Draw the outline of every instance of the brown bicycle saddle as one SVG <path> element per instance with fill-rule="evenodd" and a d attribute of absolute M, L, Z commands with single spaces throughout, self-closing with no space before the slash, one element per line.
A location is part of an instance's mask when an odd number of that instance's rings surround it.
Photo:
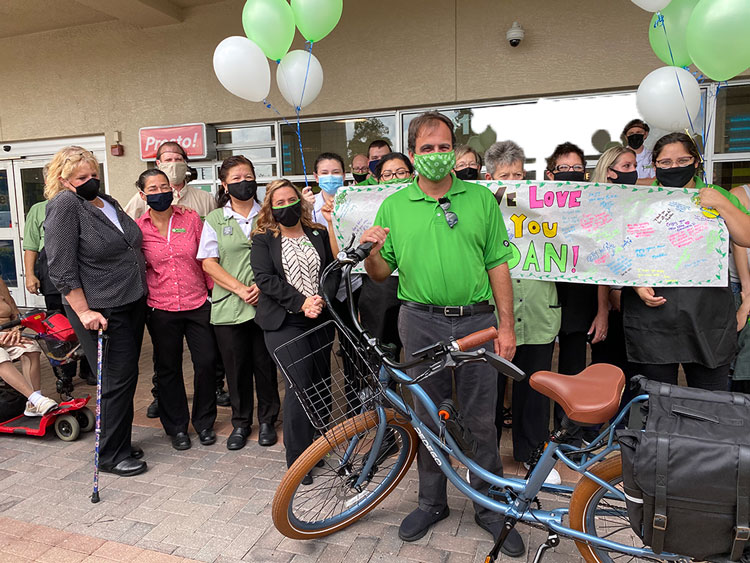
<path fill-rule="evenodd" d="M 575 376 L 570 376 L 548 371 L 539 371 L 530 376 L 530 387 L 560 404 L 570 420 L 582 425 L 595 425 L 609 421 L 617 412 L 625 383 L 625 377 L 621 368 L 608 364 L 593 364 Z"/>

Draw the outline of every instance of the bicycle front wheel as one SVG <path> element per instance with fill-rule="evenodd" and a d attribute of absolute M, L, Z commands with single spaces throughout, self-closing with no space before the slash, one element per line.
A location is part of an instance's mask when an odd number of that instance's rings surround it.
<path fill-rule="evenodd" d="M 630 526 L 625 502 L 614 497 L 608 490 L 591 480 L 584 477 L 577 485 L 571 497 L 569 515 L 571 528 L 594 536 L 630 546 L 643 547 L 643 542 Z M 654 561 L 659 559 L 655 556 L 647 559 L 608 550 L 581 542 L 576 542 L 577 547 L 587 563 L 606 563 L 632 561 Z M 621 458 L 619 454 L 597 464 L 592 473 L 622 492 L 622 471 Z"/>
<path fill-rule="evenodd" d="M 272 515 L 275 526 L 284 535 L 293 539 L 309 539 L 322 537 L 349 526 L 374 508 L 397 486 L 408 470 L 416 454 L 418 441 L 416 434 L 409 424 L 396 418 L 396 413 L 391 409 L 386 409 L 386 434 L 371 471 L 359 488 L 355 486 L 368 458 L 378 425 L 378 414 L 373 410 L 349 419 L 333 428 L 311 445 L 288 470 L 277 489 L 272 506 Z M 301 485 L 302 479 L 311 471 L 314 479 L 313 485 Z"/>

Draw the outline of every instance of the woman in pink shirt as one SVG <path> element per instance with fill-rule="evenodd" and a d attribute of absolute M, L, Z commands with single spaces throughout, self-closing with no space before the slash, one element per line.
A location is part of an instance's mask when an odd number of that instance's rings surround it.
<path fill-rule="evenodd" d="M 160 420 L 175 449 L 184 451 L 192 446 L 187 427 L 191 419 L 202 445 L 215 444 L 216 437 L 213 427 L 217 415 L 215 387 L 215 338 L 210 323 L 210 304 L 208 300 L 209 279 L 204 275 L 200 261 L 196 259 L 203 223 L 195 211 L 172 204 L 173 193 L 166 175 L 157 168 L 141 173 L 136 184 L 149 209 L 136 221 L 144 235 L 142 248 L 146 262 L 146 280 L 148 288 L 148 326 L 152 339 L 158 391 Z M 189 412 L 182 371 L 183 337 L 187 340 L 194 368 L 194 395 L 191 418 Z"/>

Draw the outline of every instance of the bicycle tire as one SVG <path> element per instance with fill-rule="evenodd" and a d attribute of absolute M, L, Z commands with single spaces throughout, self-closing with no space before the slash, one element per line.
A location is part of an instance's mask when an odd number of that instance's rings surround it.
<path fill-rule="evenodd" d="M 569 517 L 571 528 L 598 537 L 606 537 L 614 541 L 642 547 L 643 543 L 636 533 L 631 529 L 624 501 L 605 499 L 606 489 L 590 479 L 583 477 L 575 488 L 570 500 Z M 627 554 L 612 552 L 581 542 L 575 541 L 577 548 L 587 563 L 610 563 L 622 561 L 657 561 L 658 557 L 648 558 L 639 558 Z M 621 458 L 619 454 L 604 460 L 595 466 L 591 473 L 614 486 L 622 484 L 622 469 Z M 610 524 L 615 529 L 604 528 Z M 615 539 L 611 536 L 618 534 Z"/>
<path fill-rule="evenodd" d="M 364 466 L 364 459 L 369 451 L 365 446 L 353 452 L 353 461 L 342 468 L 336 460 L 340 460 L 342 452 L 355 436 L 360 436 L 360 443 L 367 442 L 367 435 L 377 429 L 378 417 L 375 411 L 366 412 L 342 422 L 314 442 L 295 462 L 288 470 L 278 487 L 272 503 L 272 516 L 276 529 L 287 537 L 294 539 L 313 539 L 325 536 L 347 527 L 369 512 L 390 494 L 407 472 L 416 454 L 418 441 L 415 431 L 408 422 L 397 419 L 395 411 L 386 408 L 386 422 L 394 437 L 386 452 L 379 452 L 377 472 L 373 474 L 363 492 L 356 492 L 348 483 L 357 475 L 356 468 Z M 322 475 L 316 475 L 312 486 L 300 488 L 302 479 L 318 465 L 322 459 L 325 463 Z M 397 444 L 398 454 L 388 454 Z M 323 506 L 311 504 L 319 497 Z M 382 475 L 382 479 L 376 483 L 375 475 Z M 375 488 L 367 492 L 372 483 Z M 345 498 L 348 493 L 352 495 L 351 499 Z M 384 464 L 392 458 L 392 463 Z"/>

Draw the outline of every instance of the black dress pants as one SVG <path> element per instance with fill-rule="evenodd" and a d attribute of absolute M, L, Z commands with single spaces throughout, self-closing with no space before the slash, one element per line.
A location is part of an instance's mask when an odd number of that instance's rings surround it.
<path fill-rule="evenodd" d="M 254 400 L 254 391 L 258 399 L 258 422 L 272 424 L 276 422 L 280 409 L 280 401 L 278 390 L 276 366 L 264 341 L 263 332 L 253 320 L 234 325 L 213 325 L 225 369 L 232 410 L 232 424 L 234 428 L 250 429 L 253 420 Z"/>
<path fill-rule="evenodd" d="M 157 378 L 160 419 L 167 435 L 173 436 L 181 432 L 187 433 L 190 419 L 197 433 L 213 427 L 216 418 L 215 369 L 215 351 L 216 347 L 214 333 L 210 323 L 210 303 L 207 302 L 197 309 L 185 311 L 166 311 L 158 309 L 150 309 L 148 317 L 149 331 L 152 339 Z M 194 394 L 191 419 L 189 410 L 182 369 L 183 346 L 183 337 L 187 342 L 194 368 Z"/>
<path fill-rule="evenodd" d="M 138 379 L 138 366 L 144 329 L 146 309 L 145 296 L 137 301 L 119 307 L 96 309 L 107 319 L 108 327 L 104 334 L 107 336 L 102 368 L 101 433 L 99 458 L 102 465 L 115 465 L 131 455 L 131 437 L 134 408 L 133 401 Z M 88 331 L 82 326 L 77 314 L 65 303 L 67 315 L 83 348 L 90 365 L 97 366 L 97 331 Z"/>
<path fill-rule="evenodd" d="M 527 463 L 535 449 L 550 437 L 549 427 L 550 399 L 530 387 L 529 378 L 534 372 L 551 369 L 554 341 L 547 344 L 537 345 L 522 345 L 517 348 L 512 362 L 526 373 L 526 377 L 521 381 L 514 381 L 512 388 L 512 436 L 514 460 Z M 503 400 L 508 377 L 498 374 L 498 395 L 495 422 L 499 442 L 503 426 Z"/>
<path fill-rule="evenodd" d="M 728 391 L 730 386 L 729 375 L 730 364 L 710 368 L 696 363 L 684 363 L 683 366 L 688 386 L 707 390 Z M 633 364 L 637 373 L 643 375 L 649 379 L 674 385 L 678 384 L 678 369 L 680 364 L 676 363 L 669 364 Z"/>
<path fill-rule="evenodd" d="M 315 331 L 311 334 L 292 343 L 290 341 L 321 324 L 325 319 L 309 319 L 299 314 L 288 314 L 284 324 L 276 331 L 265 331 L 265 340 L 269 350 L 275 350 L 286 343 L 288 345 L 277 352 L 279 363 L 293 376 L 297 389 L 306 390 L 320 399 L 315 401 L 315 408 L 326 410 L 330 408 L 329 392 L 331 349 L 334 341 L 335 331 L 333 324 L 329 324 L 327 330 L 323 329 Z M 291 466 L 313 441 L 314 429 L 286 376 L 284 376 L 285 388 L 283 426 L 283 434 L 287 466 Z"/>

